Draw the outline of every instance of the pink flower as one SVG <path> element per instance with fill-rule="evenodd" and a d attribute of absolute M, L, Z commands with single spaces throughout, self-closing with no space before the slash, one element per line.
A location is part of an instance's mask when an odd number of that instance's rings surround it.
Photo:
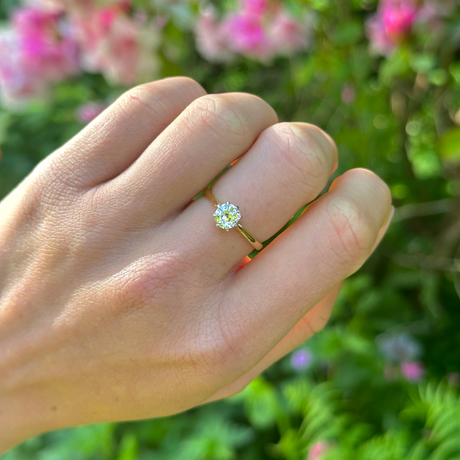
<path fill-rule="evenodd" d="M 126 85 L 130 85 L 135 83 L 137 79 L 137 68 L 140 55 L 139 32 L 136 26 L 126 17 L 121 16 L 117 17 L 110 9 L 100 11 L 98 20 L 101 34 L 96 43 L 92 44 L 87 43 L 85 50 L 89 59 L 90 65 L 90 69 L 103 72 L 109 80 L 115 83 L 122 83 Z"/>
<path fill-rule="evenodd" d="M 240 11 L 226 16 L 219 22 L 211 10 L 205 11 L 201 16 L 196 26 L 197 45 L 201 54 L 208 60 L 225 62 L 229 60 L 237 53 L 263 61 L 268 61 L 278 55 L 288 55 L 308 47 L 310 39 L 311 22 L 308 17 L 298 20 L 291 17 L 283 10 L 281 5 L 272 5 L 266 0 L 242 0 Z"/>
<path fill-rule="evenodd" d="M 381 0 L 377 13 L 367 20 L 367 32 L 371 42 L 371 47 L 376 53 L 387 55 L 391 53 L 394 49 L 412 30 L 414 24 L 417 19 L 419 9 L 414 0 Z"/>
<path fill-rule="evenodd" d="M 371 44 L 371 50 L 379 54 L 385 55 L 389 55 L 395 49 L 395 45 L 393 41 L 387 33 L 384 26 L 383 22 L 379 16 L 376 15 L 370 18 L 369 18 L 366 24 L 367 34 L 370 40 Z"/>
<path fill-rule="evenodd" d="M 417 7 L 411 1 L 388 0 L 384 3 L 383 12 L 383 21 L 386 32 L 397 41 L 404 37 L 411 32 L 412 28 L 417 16 Z"/>
<path fill-rule="evenodd" d="M 346 83 L 342 88 L 341 97 L 342 102 L 348 105 L 352 104 L 355 101 L 356 97 L 356 91 L 355 87 L 351 84 L 350 83 Z"/>
<path fill-rule="evenodd" d="M 46 83 L 43 79 L 35 78 L 24 66 L 22 53 L 21 40 L 18 34 L 14 31 L 10 30 L 0 35 L 0 55 L 2 58 L 0 61 L 0 89 L 2 94 L 2 98 L 7 105 L 14 106 L 18 106 L 30 99 L 36 99 L 44 96 L 46 89 Z"/>
<path fill-rule="evenodd" d="M 273 48 L 276 49 L 277 54 L 286 55 L 290 55 L 297 51 L 307 48 L 310 40 L 310 33 L 308 20 L 299 21 L 292 18 L 285 13 L 281 12 L 276 15 L 270 27 L 270 40 L 271 38 Z"/>
<path fill-rule="evenodd" d="M 38 8 L 42 10 L 53 11 L 62 11 L 63 9 L 63 1 L 61 0 L 24 0 L 26 1 L 22 3 L 24 3 L 28 6 Z"/>
<path fill-rule="evenodd" d="M 50 30 L 54 28 L 59 18 L 59 13 L 34 7 L 29 7 L 25 8 L 21 8 L 14 13 L 13 20 L 14 26 L 20 35 L 28 35 L 26 34 L 37 35 L 45 34 Z"/>
<path fill-rule="evenodd" d="M 112 6 L 116 5 L 125 9 L 131 7 L 131 1 L 127 0 L 25 0 L 28 5 L 37 7 L 41 9 L 64 11 L 86 10 L 87 11 L 108 6 Z"/>
<path fill-rule="evenodd" d="M 431 3 L 427 2 L 420 8 L 417 14 L 417 22 L 428 26 L 431 32 L 436 32 L 441 30 L 443 24 L 442 21 L 442 16 L 445 15 L 445 10 L 441 4 L 437 3 Z"/>
<path fill-rule="evenodd" d="M 310 448 L 308 456 L 308 460 L 317 460 L 321 458 L 326 452 L 331 447 L 329 442 L 323 441 L 318 441 Z"/>
<path fill-rule="evenodd" d="M 262 60 L 269 58 L 273 53 L 272 43 L 265 29 L 261 16 L 257 14 L 246 13 L 229 16 L 225 21 L 225 27 L 231 47 L 234 51 Z"/>
<path fill-rule="evenodd" d="M 244 13 L 249 14 L 261 15 L 266 12 L 268 8 L 268 4 L 267 0 L 242 0 L 242 9 Z"/>
<path fill-rule="evenodd" d="M 131 85 L 144 79 L 150 79 L 154 77 L 157 70 L 157 60 L 155 52 L 159 42 L 159 36 L 157 31 L 143 20 L 128 17 L 119 3 L 114 6 L 97 10 L 75 14 L 73 20 L 82 51 L 83 66 L 89 71 L 96 72 L 102 72 L 110 82 L 117 84 Z"/>
<path fill-rule="evenodd" d="M 17 105 L 29 99 L 42 99 L 48 91 L 52 83 L 77 73 L 79 68 L 77 44 L 67 24 L 63 21 L 61 13 L 54 9 L 42 9 L 32 6 L 22 8 L 16 11 L 13 18 L 13 28 L 2 35 L 0 46 L 2 58 L 0 62 L 0 83 L 2 87 L 3 98 L 13 105 Z"/>
<path fill-rule="evenodd" d="M 89 123 L 94 119 L 101 113 L 104 111 L 107 106 L 106 104 L 98 103 L 94 102 L 90 102 L 82 105 L 77 109 L 76 117 L 79 122 L 85 124 Z"/>
<path fill-rule="evenodd" d="M 30 7 L 18 10 L 14 15 L 13 21 L 14 27 L 20 38 L 23 65 L 26 71 L 30 72 L 34 77 L 46 79 L 50 81 L 56 81 L 69 76 L 77 72 L 78 68 L 77 46 L 75 41 L 62 21 L 60 13 Z"/>
<path fill-rule="evenodd" d="M 411 362 L 405 362 L 401 363 L 401 372 L 403 376 L 407 381 L 412 382 L 416 382 L 420 380 L 424 376 L 425 372 L 425 368 L 422 362 L 413 361 Z"/>
<path fill-rule="evenodd" d="M 309 44 L 310 28 L 310 22 L 306 19 L 302 21 L 295 20 L 282 11 L 275 11 L 266 16 L 259 13 L 255 13 L 250 10 L 242 14 L 230 16 L 226 21 L 226 26 L 231 48 L 235 51 L 262 60 L 267 60 L 277 55 L 290 55 L 297 51 L 307 48 Z"/>
<path fill-rule="evenodd" d="M 213 11 L 210 9 L 206 9 L 200 16 L 196 24 L 195 31 L 198 51 L 206 59 L 212 62 L 228 62 L 233 58 L 234 54 L 229 48 L 228 37 L 225 28 L 216 18 Z"/>

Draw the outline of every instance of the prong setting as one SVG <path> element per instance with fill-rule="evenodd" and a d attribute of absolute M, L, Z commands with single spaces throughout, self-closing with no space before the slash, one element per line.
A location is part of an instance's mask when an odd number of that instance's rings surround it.
<path fill-rule="evenodd" d="M 228 202 L 217 205 L 217 208 L 213 215 L 216 223 L 216 226 L 225 230 L 228 231 L 232 228 L 236 227 L 238 223 L 242 216 L 239 210 L 239 207 Z"/>

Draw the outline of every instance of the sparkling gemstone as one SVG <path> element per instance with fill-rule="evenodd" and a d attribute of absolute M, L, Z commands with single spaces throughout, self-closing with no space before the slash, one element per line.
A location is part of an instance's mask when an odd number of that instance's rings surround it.
<path fill-rule="evenodd" d="M 217 226 L 227 231 L 232 228 L 236 226 L 241 218 L 241 214 L 238 207 L 228 202 L 227 203 L 219 204 L 217 207 L 217 209 L 213 215 Z"/>

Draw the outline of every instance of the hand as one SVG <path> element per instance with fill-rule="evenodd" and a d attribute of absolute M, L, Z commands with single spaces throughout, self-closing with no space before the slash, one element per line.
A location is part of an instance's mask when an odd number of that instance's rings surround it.
<path fill-rule="evenodd" d="M 41 432 L 73 425 L 164 416 L 238 392 L 260 372 L 322 328 L 327 321 L 343 279 L 359 268 L 382 237 L 390 220 L 391 200 L 388 188 L 377 176 L 366 170 L 350 170 L 334 181 L 329 191 L 307 208 L 302 217 L 251 261 L 247 256 L 253 249 L 236 229 L 226 232 L 214 226 L 214 205 L 204 197 L 192 201 L 228 164 L 244 156 L 218 179 L 212 190 L 218 200 L 239 205 L 244 227 L 262 242 L 276 233 L 300 207 L 316 198 L 337 166 L 337 151 L 332 139 L 318 128 L 304 123 L 277 123 L 276 114 L 262 99 L 246 94 L 207 95 L 197 83 L 186 78 L 173 78 L 137 87 L 125 94 L 79 135 L 43 161 L 0 205 L 0 451 Z"/>

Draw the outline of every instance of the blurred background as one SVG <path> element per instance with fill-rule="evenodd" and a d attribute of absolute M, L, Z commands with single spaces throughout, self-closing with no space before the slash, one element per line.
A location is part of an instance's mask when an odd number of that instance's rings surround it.
<path fill-rule="evenodd" d="M 229 460 L 233 459 L 342 460 L 460 460 L 460 109 L 460 6 L 457 0 L 223 0 L 219 1 L 169 0 L 28 0 L 0 0 L 0 148 L 0 197 L 4 196 L 43 158 L 79 131 L 126 89 L 138 83 L 175 75 L 188 75 L 201 83 L 208 92 L 244 91 L 254 93 L 271 103 L 283 121 L 305 121 L 319 125 L 333 136 L 340 150 L 339 174 L 352 167 L 370 167 L 390 185 L 396 209 L 395 218 L 384 241 L 362 269 L 346 281 L 328 327 L 262 375 L 238 396 L 169 418 L 131 423 L 105 424 L 60 431 L 32 439 L 3 456 L 0 460 Z"/>

